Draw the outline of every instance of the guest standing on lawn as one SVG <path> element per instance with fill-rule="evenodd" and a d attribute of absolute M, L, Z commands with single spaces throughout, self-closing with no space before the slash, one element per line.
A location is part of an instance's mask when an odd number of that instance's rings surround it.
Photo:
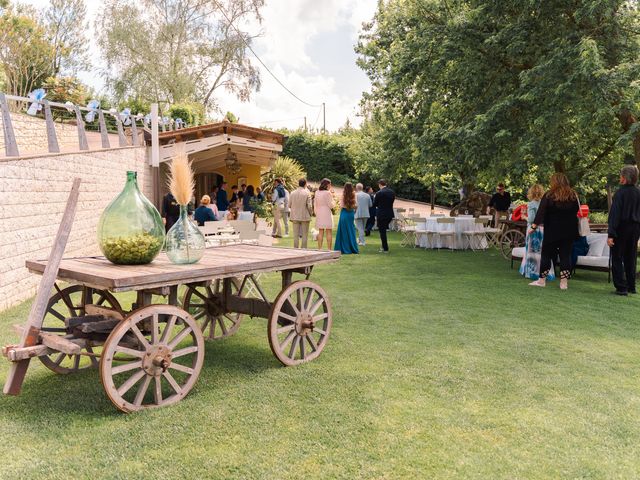
<path fill-rule="evenodd" d="M 543 197 L 544 191 L 543 187 L 539 184 L 535 184 L 529 188 L 527 196 L 529 200 L 527 207 L 527 234 L 525 244 L 525 253 L 519 271 L 524 277 L 534 280 L 539 280 L 542 244 L 543 240 L 543 228 L 539 227 L 533 231 L 531 228 L 539 208 L 541 198 Z M 551 268 L 547 277 L 548 281 L 554 279 L 554 270 Z"/>
<path fill-rule="evenodd" d="M 278 238 L 282 238 L 282 230 L 281 221 L 284 212 L 286 199 L 286 193 L 282 180 L 278 177 L 274 182 L 274 187 L 271 198 L 273 205 L 274 223 L 272 231 L 272 236 Z"/>
<path fill-rule="evenodd" d="M 357 208 L 355 214 L 355 220 L 358 233 L 358 245 L 363 246 L 365 245 L 365 231 L 370 215 L 370 209 L 373 204 L 371 197 L 363 191 L 363 185 L 359 182 L 356 186 L 356 198 Z"/>
<path fill-rule="evenodd" d="M 321 182 L 319 187 L 315 194 L 314 201 L 314 209 L 316 217 L 316 227 L 318 230 L 318 247 L 321 251 L 323 244 L 323 237 L 326 237 L 327 243 L 327 249 L 331 251 L 332 245 L 333 215 L 332 210 L 334 206 L 334 201 L 333 196 L 330 190 L 331 186 L 331 181 L 325 177 Z"/>
<path fill-rule="evenodd" d="M 208 195 L 204 195 L 201 199 L 201 203 L 199 207 L 195 210 L 194 214 L 194 218 L 199 226 L 204 226 L 206 221 L 216 221 L 216 217 L 210 207 L 210 198 Z"/>
<path fill-rule="evenodd" d="M 542 198 L 534 221 L 530 228 L 534 233 L 539 226 L 544 226 L 544 234 L 541 253 L 540 278 L 529 285 L 544 287 L 552 267 L 552 260 L 559 255 L 560 263 L 560 289 L 567 290 L 571 271 L 571 255 L 573 243 L 578 237 L 578 218 L 579 202 L 576 192 L 572 189 L 566 176 L 561 173 L 556 173 L 551 176 L 550 189 Z"/>
<path fill-rule="evenodd" d="M 499 183 L 497 187 L 496 193 L 491 197 L 487 211 L 489 213 L 490 208 L 494 208 L 495 212 L 495 218 L 494 222 L 496 228 L 499 226 L 500 216 L 508 216 L 508 212 L 511 204 L 511 198 L 509 192 L 505 191 L 505 187 L 503 183 Z"/>
<path fill-rule="evenodd" d="M 226 215 L 229 208 L 229 203 L 227 195 L 227 183 L 223 181 L 217 193 L 216 201 L 219 214 L 222 219 L 226 218 Z"/>
<path fill-rule="evenodd" d="M 387 231 L 390 223 L 394 217 L 393 205 L 395 200 L 395 194 L 389 187 L 388 189 L 386 180 L 382 179 L 379 182 L 379 190 L 375 196 L 374 205 L 377 210 L 377 223 L 382 246 L 379 252 L 382 253 L 388 253 L 389 250 L 387 236 Z"/>
<path fill-rule="evenodd" d="M 248 185 L 243 193 L 243 211 L 252 213 L 255 211 L 255 207 L 256 197 L 254 193 L 254 189 L 253 185 Z"/>
<path fill-rule="evenodd" d="M 161 213 L 165 227 L 166 232 L 168 232 L 178 219 L 180 214 L 180 207 L 177 202 L 173 195 L 169 191 L 163 198 L 162 204 Z"/>
<path fill-rule="evenodd" d="M 614 293 L 625 296 L 629 293 L 636 294 L 636 276 L 637 244 L 640 237 L 640 191 L 636 186 L 638 179 L 638 170 L 636 166 L 628 165 L 621 169 L 620 178 L 621 187 L 614 196 L 608 219 L 608 244 L 611 249 L 611 262 L 613 282 L 616 289 Z"/>
<path fill-rule="evenodd" d="M 374 205 L 374 201 L 375 197 L 374 191 L 372 187 L 368 186 L 366 189 L 366 192 L 369 196 L 371 200 L 371 205 L 369 209 L 369 217 L 366 224 L 365 231 L 365 236 L 369 236 L 375 225 L 376 219 L 376 209 Z"/>
<path fill-rule="evenodd" d="M 293 235 L 293 242 L 294 248 L 298 248 L 301 238 L 302 248 L 307 248 L 309 227 L 313 211 L 311 196 L 306 187 L 307 182 L 304 178 L 299 180 L 299 187 L 291 193 L 289 198 L 290 202 L 290 217 L 292 225 Z"/>
<path fill-rule="evenodd" d="M 357 206 L 356 194 L 351 183 L 346 182 L 343 189 L 342 206 L 336 236 L 336 240 L 334 249 L 344 254 L 355 254 L 359 253 L 358 245 L 356 241 L 356 232 L 354 222 L 354 217 Z"/>

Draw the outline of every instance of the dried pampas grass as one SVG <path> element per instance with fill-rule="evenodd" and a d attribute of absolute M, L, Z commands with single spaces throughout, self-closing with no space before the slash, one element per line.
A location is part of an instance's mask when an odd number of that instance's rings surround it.
<path fill-rule="evenodd" d="M 191 200 L 195 186 L 194 177 L 191 165 L 185 152 L 180 150 L 171 162 L 168 183 L 168 187 L 179 205 L 187 205 Z"/>

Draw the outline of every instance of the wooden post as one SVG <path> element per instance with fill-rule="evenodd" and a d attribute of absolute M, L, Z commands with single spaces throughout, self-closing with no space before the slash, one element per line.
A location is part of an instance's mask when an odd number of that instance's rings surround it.
<path fill-rule="evenodd" d="M 114 116 L 116 122 L 119 140 L 119 145 L 120 147 L 124 147 L 128 145 L 126 139 L 122 122 L 117 112 Z"/>
<path fill-rule="evenodd" d="M 100 132 L 101 136 L 102 148 L 110 148 L 110 146 L 106 124 L 104 116 L 102 109 L 98 109 L 99 122 Z"/>
<path fill-rule="evenodd" d="M 0 93 L 0 108 L 2 115 L 2 119 L 4 138 L 6 156 L 19 156 L 18 146 L 16 140 L 13 128 L 9 110 L 4 93 Z"/>
<path fill-rule="evenodd" d="M 139 146 L 139 141 L 135 115 L 134 117 L 132 114 L 130 118 L 131 119 L 132 145 L 135 146 Z"/>
<path fill-rule="evenodd" d="M 435 205 L 435 183 L 433 182 L 432 181 L 430 193 L 431 213 L 432 214 L 434 213 Z"/>
<path fill-rule="evenodd" d="M 159 167 L 159 137 L 158 124 L 159 120 L 158 115 L 158 103 L 151 104 L 151 135 L 152 139 L 151 152 L 151 167 Z"/>
<path fill-rule="evenodd" d="M 53 117 L 51 111 L 49 102 L 47 100 L 43 100 L 44 109 L 46 126 L 48 146 L 48 151 L 51 153 L 59 153 L 60 151 L 59 145 L 57 139 Z"/>
<path fill-rule="evenodd" d="M 76 209 L 79 194 L 80 178 L 75 178 L 73 184 L 64 213 L 46 266 L 20 340 L 19 347 L 28 347 L 36 344 L 46 311 L 50 293 L 56 281 L 59 265 L 63 255 L 72 226 Z M 3 390 L 6 395 L 19 395 L 30 360 L 28 358 L 12 364 Z"/>
<path fill-rule="evenodd" d="M 80 109 L 77 105 L 74 108 L 76 116 L 77 127 L 79 146 L 79 150 L 87 150 L 89 149 L 86 135 L 85 126 Z"/>

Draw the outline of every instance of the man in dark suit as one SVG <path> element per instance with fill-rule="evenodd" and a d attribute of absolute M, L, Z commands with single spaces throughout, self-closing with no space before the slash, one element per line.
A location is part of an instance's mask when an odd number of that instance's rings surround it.
<path fill-rule="evenodd" d="M 615 294 L 625 296 L 629 293 L 636 294 L 636 275 L 637 247 L 640 236 L 640 191 L 636 185 L 638 181 L 638 168 L 634 165 L 627 165 L 621 170 L 620 177 L 621 186 L 614 196 L 608 219 L 608 244 L 611 249 L 611 265 Z"/>
<path fill-rule="evenodd" d="M 388 253 L 387 231 L 390 223 L 394 217 L 393 205 L 395 200 L 395 194 L 391 189 L 387 187 L 387 182 L 381 178 L 378 183 L 380 188 L 375 196 L 374 205 L 377 211 L 377 223 L 382 245 L 380 252 L 383 253 Z"/>

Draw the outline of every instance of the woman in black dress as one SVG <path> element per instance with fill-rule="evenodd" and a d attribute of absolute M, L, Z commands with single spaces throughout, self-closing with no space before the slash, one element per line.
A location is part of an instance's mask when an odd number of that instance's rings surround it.
<path fill-rule="evenodd" d="M 573 243 L 578 237 L 578 218 L 579 202 L 576 192 L 572 189 L 566 176 L 561 173 L 556 173 L 551 176 L 550 190 L 542 197 L 539 208 L 531 228 L 533 231 L 540 225 L 544 225 L 544 235 L 541 253 L 540 279 L 529 285 L 545 287 L 546 278 L 551 268 L 551 263 L 559 255 L 560 263 L 560 289 L 567 290 L 571 269 L 571 255 Z"/>

